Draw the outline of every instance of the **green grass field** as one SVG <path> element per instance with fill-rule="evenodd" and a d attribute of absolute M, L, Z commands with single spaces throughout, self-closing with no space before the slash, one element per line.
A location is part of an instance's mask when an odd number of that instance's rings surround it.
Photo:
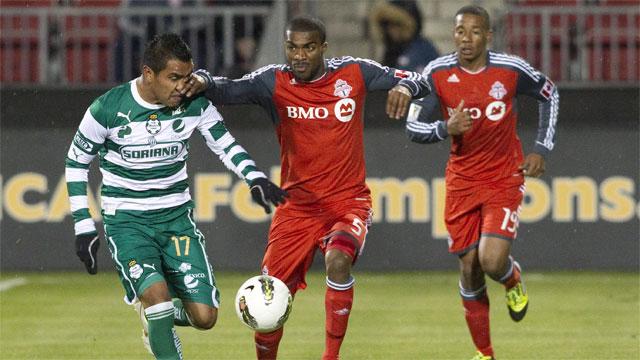
<path fill-rule="evenodd" d="M 531 301 L 528 316 L 518 325 L 510 320 L 503 299 L 503 288 L 493 283 L 488 287 L 492 305 L 491 315 L 494 350 L 498 359 L 640 359 L 640 285 L 638 273 L 612 273 L 555 272 L 525 274 Z M 0 292 L 0 359 L 151 359 L 141 344 L 139 319 L 131 307 L 122 302 L 123 293 L 115 274 L 104 272 L 96 276 L 79 273 L 2 273 L 0 283 L 24 279 L 24 284 Z M 356 297 L 349 328 L 341 354 L 343 359 L 469 359 L 474 350 L 465 325 L 457 287 L 457 275 L 452 272 L 357 273 Z M 203 332 L 188 328 L 179 328 L 185 359 L 254 359 L 252 332 L 238 321 L 232 306 L 236 289 L 251 274 L 219 272 L 217 278 L 222 294 L 221 313 L 215 329 Z M 309 288 L 298 293 L 280 348 L 280 359 L 319 359 L 324 345 L 324 281 L 322 273 L 309 275 Z"/>

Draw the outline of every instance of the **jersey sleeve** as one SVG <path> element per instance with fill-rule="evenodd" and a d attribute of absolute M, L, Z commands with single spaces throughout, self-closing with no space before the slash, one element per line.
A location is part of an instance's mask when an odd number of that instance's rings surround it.
<path fill-rule="evenodd" d="M 535 98 L 539 104 L 539 117 L 537 134 L 534 146 L 534 152 L 545 156 L 552 150 L 555 144 L 556 136 L 556 131 L 559 109 L 559 95 L 555 84 L 545 75 L 535 69 L 525 61 L 518 58 L 516 63 L 516 67 L 518 74 L 517 93 L 526 95 Z"/>
<path fill-rule="evenodd" d="M 89 212 L 87 193 L 89 166 L 91 162 L 95 157 L 103 146 L 108 134 L 106 126 L 107 117 L 103 110 L 101 101 L 98 98 L 85 113 L 83 118 L 68 150 L 65 161 L 65 177 L 72 215 L 74 222 L 75 235 L 97 233 L 94 223 Z"/>
<path fill-rule="evenodd" d="M 439 106 L 440 102 L 436 92 L 433 80 L 432 73 L 433 68 L 430 63 L 423 71 L 422 76 L 429 86 L 429 88 L 435 90 L 423 98 L 412 101 L 408 112 L 406 124 L 406 133 L 410 140 L 417 143 L 436 143 L 449 137 L 445 120 L 438 120 L 432 121 L 431 117 Z"/>
<path fill-rule="evenodd" d="M 208 89 L 206 95 L 215 104 L 243 104 L 252 103 L 264 106 L 271 101 L 275 84 L 275 71 L 282 68 L 285 65 L 268 65 L 237 79 L 233 80 L 225 77 L 213 77 L 210 73 L 203 69 L 196 70 L 194 73 L 200 76 L 204 79 Z"/>
<path fill-rule="evenodd" d="M 401 85 L 409 89 L 414 99 L 423 97 L 429 94 L 431 90 L 429 86 L 421 74 L 414 72 L 396 69 L 383 66 L 373 60 L 365 59 L 357 59 L 345 57 L 343 61 L 354 61 L 358 63 L 364 79 L 365 85 L 369 91 L 380 90 L 388 90 L 397 85 Z"/>
<path fill-rule="evenodd" d="M 244 180 L 249 184 L 256 178 L 264 178 L 267 176 L 258 169 L 254 161 L 246 151 L 235 139 L 230 133 L 226 127 L 220 114 L 209 100 L 207 105 L 203 110 L 198 128 L 203 137 L 207 145 L 220 159 L 228 169 L 232 171 L 239 177 Z"/>
<path fill-rule="evenodd" d="M 421 99 L 412 101 L 409 109 L 406 122 L 406 133 L 410 140 L 417 143 L 435 143 L 448 138 L 448 133 L 445 120 L 439 120 L 431 121 L 430 118 L 439 105 L 439 99 L 435 93 L 432 93 Z"/>

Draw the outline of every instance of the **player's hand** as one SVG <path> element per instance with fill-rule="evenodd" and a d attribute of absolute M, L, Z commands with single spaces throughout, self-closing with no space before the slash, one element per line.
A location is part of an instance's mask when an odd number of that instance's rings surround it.
<path fill-rule="evenodd" d="M 388 96 L 386 106 L 386 112 L 389 117 L 393 119 L 400 119 L 405 116 L 410 102 L 412 98 L 411 92 L 405 87 L 401 85 L 397 85 L 390 90 L 389 89 Z"/>
<path fill-rule="evenodd" d="M 538 177 L 542 175 L 545 171 L 545 161 L 543 156 L 539 154 L 535 153 L 531 153 L 526 156 L 524 163 L 519 166 L 519 170 L 526 176 L 533 177 Z"/>
<path fill-rule="evenodd" d="M 190 97 L 195 95 L 205 90 L 207 86 L 204 79 L 199 75 L 192 73 L 190 77 L 187 79 L 183 85 L 177 89 L 181 95 L 185 95 L 186 97 Z"/>
<path fill-rule="evenodd" d="M 458 106 L 454 109 L 452 114 L 447 123 L 447 130 L 450 135 L 460 135 L 468 131 L 472 128 L 472 120 L 468 111 L 463 111 L 464 101 L 462 99 Z"/>
<path fill-rule="evenodd" d="M 94 233 L 92 234 L 85 234 L 77 235 L 75 241 L 76 249 L 76 253 L 80 259 L 84 264 L 89 274 L 94 275 L 97 273 L 97 253 L 99 246 L 99 238 L 98 234 Z"/>
<path fill-rule="evenodd" d="M 261 206 L 262 206 L 267 214 L 271 213 L 270 202 L 275 206 L 285 203 L 286 199 L 285 199 L 288 195 L 286 192 L 266 178 L 258 178 L 253 180 L 250 187 L 251 195 L 254 201 Z"/>

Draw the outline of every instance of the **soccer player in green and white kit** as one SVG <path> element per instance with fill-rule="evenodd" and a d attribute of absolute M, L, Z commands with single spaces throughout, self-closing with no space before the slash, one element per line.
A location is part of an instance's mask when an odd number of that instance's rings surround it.
<path fill-rule="evenodd" d="M 225 165 L 248 183 L 253 199 L 270 213 L 270 203 L 276 206 L 284 202 L 286 193 L 267 179 L 247 153 L 227 130 L 218 111 L 204 96 L 186 99 L 179 94 L 193 71 L 192 55 L 188 46 L 177 34 L 163 34 L 150 41 L 144 52 L 141 76 L 128 83 L 113 88 L 95 100 L 87 110 L 74 137 L 66 158 L 66 179 L 75 226 L 77 253 L 91 275 L 97 272 L 96 256 L 100 240 L 88 210 L 87 183 L 90 162 L 99 154 L 103 182 L 101 194 L 105 234 L 118 274 L 126 291 L 125 302 L 136 305 L 145 326 L 143 339 L 157 359 L 182 359 L 181 346 L 173 325 L 210 329 L 216 323 L 219 295 L 211 266 L 206 256 L 204 236 L 196 227 L 192 214 L 193 204 L 189 193 L 186 166 L 189 136 L 197 129 L 203 136 L 208 147 L 219 156 Z"/>

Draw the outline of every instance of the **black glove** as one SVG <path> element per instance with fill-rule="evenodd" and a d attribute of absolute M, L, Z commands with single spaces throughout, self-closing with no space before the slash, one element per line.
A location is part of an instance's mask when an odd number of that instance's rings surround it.
<path fill-rule="evenodd" d="M 99 237 L 97 233 L 93 233 L 91 234 L 82 234 L 76 236 L 76 253 L 80 259 L 84 264 L 89 274 L 94 275 L 97 273 L 97 253 L 99 246 Z"/>
<path fill-rule="evenodd" d="M 267 214 L 271 214 L 270 202 L 275 206 L 285 203 L 285 199 L 288 195 L 286 192 L 266 178 L 258 178 L 251 181 L 250 189 L 253 200 L 258 204 L 262 206 Z"/>

